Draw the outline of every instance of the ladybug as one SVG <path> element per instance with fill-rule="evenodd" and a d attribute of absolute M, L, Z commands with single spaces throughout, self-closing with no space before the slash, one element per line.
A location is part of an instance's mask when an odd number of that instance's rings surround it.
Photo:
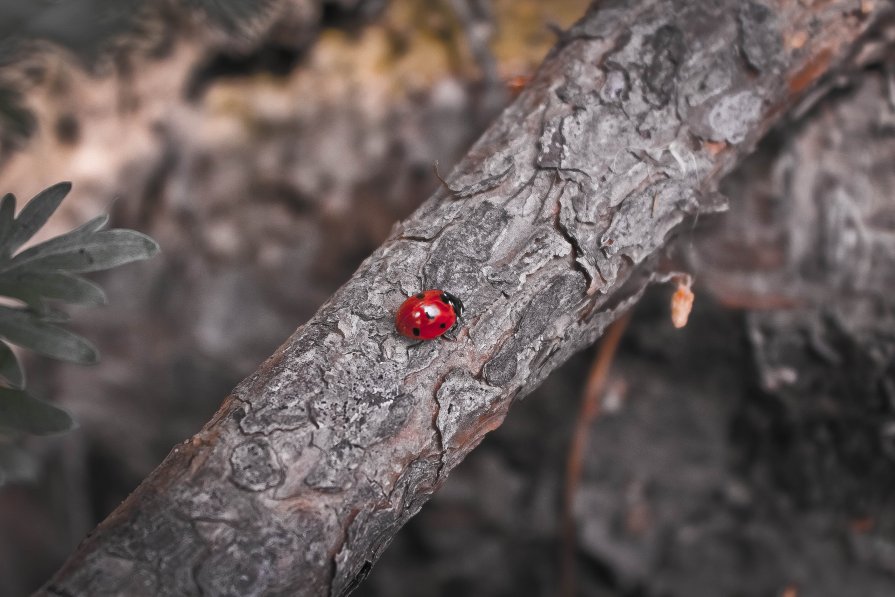
<path fill-rule="evenodd" d="M 407 298 L 396 311 L 395 326 L 398 332 L 407 337 L 420 340 L 429 340 L 441 336 L 454 327 L 463 311 L 463 304 L 457 297 L 445 291 L 432 289 L 421 292 Z"/>

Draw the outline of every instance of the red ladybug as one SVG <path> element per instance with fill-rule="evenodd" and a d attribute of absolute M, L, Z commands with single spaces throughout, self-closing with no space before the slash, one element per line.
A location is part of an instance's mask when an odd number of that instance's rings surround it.
<path fill-rule="evenodd" d="M 446 333 L 456 324 L 458 317 L 462 316 L 463 306 L 461 300 L 446 291 L 438 290 L 426 290 L 407 298 L 398 309 L 395 318 L 395 326 L 398 332 L 407 337 L 422 340 L 428 340 L 436 338 Z"/>

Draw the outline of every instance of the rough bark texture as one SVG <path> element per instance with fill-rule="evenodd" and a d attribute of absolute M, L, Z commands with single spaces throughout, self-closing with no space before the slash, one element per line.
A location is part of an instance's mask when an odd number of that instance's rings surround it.
<path fill-rule="evenodd" d="M 0 166 L 0 188 L 25 198 L 59 180 L 75 180 L 75 188 L 45 232 L 62 233 L 111 206 L 114 226 L 141 229 L 165 247 L 158 259 L 112 272 L 99 280 L 109 295 L 108 307 L 76 313 L 74 323 L 101 349 L 102 362 L 88 369 L 36 360 L 27 365 L 34 394 L 60 403 L 80 424 L 77 433 L 31 442 L 27 451 L 41 482 L 0 488 L 0 595 L 29 595 L 57 571 L 87 533 L 113 511 L 165 457 L 172 446 L 195 433 L 210 419 L 230 390 L 268 357 L 299 324 L 305 322 L 388 236 L 395 222 L 405 218 L 440 186 L 431 166 L 437 159 L 442 173 L 449 171 L 510 101 L 502 78 L 488 89 L 467 46 L 467 37 L 447 4 L 420 0 L 394 0 L 380 17 L 354 30 L 328 13 L 322 33 L 288 72 L 263 70 L 263 56 L 282 56 L 275 38 L 235 64 L 259 68 L 219 69 L 214 77 L 199 74 L 216 52 L 199 30 L 177 37 L 166 54 L 133 55 L 127 68 L 101 74 L 86 73 L 51 53 L 42 53 L 44 81 L 27 94 L 39 124 L 29 143 Z M 497 0 L 493 27 L 501 77 L 534 71 L 557 39 L 544 23 L 574 24 L 587 10 L 586 0 Z M 186 97 L 188 82 L 202 79 L 202 97 Z M 491 98 L 502 93 L 503 101 L 495 107 Z"/>
<path fill-rule="evenodd" d="M 610 321 L 637 300 L 668 234 L 689 215 L 717 208 L 716 182 L 817 79 L 850 56 L 855 42 L 891 4 L 841 1 L 808 6 L 794 0 L 767 5 L 756 2 L 691 3 L 682 1 L 606 2 L 569 31 L 531 85 L 470 152 L 448 181 L 453 192 L 440 191 L 396 231 L 347 283 L 254 374 L 237 387 L 214 418 L 198 435 L 174 449 L 164 463 L 86 541 L 41 593 L 50 594 L 344 595 L 360 582 L 400 526 L 411 517 L 482 437 L 500 424 L 513 400 L 527 393 L 573 353 L 594 341 Z M 469 317 L 457 340 L 412 346 L 392 331 L 392 313 L 403 297 L 423 287 L 443 287 L 463 297 Z"/>
<path fill-rule="evenodd" d="M 697 278 L 695 309 L 685 330 L 673 330 L 668 317 L 669 287 L 654 288 L 639 302 L 611 374 L 600 417 L 592 427 L 583 479 L 575 499 L 579 595 L 650 596 L 784 595 L 888 597 L 895 594 L 895 479 L 893 361 L 893 227 L 895 208 L 895 81 L 879 64 L 848 76 L 802 117 L 775 129 L 720 186 L 732 203 L 729 212 L 701 219 L 692 234 L 682 234 L 674 243 L 689 253 L 687 270 Z M 561 367 L 462 463 L 423 510 L 399 534 L 356 594 L 368 597 L 557 595 L 557 515 L 570 434 L 593 351 L 585 351 Z"/>

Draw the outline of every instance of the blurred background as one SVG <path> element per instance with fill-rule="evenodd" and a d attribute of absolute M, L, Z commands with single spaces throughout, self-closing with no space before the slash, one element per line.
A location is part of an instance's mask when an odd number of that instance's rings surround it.
<path fill-rule="evenodd" d="M 29 390 L 70 410 L 81 426 L 67 435 L 27 440 L 16 481 L 0 488 L 0 595 L 26 595 L 47 579 L 87 532 L 108 514 L 178 442 L 198 431 L 232 388 L 292 333 L 438 184 L 433 163 L 445 173 L 531 76 L 562 30 L 585 13 L 585 0 L 266 0 L 73 0 L 66 2 L 0 0 L 0 190 L 26 199 L 56 181 L 71 180 L 75 188 L 41 235 L 46 239 L 109 210 L 113 226 L 142 230 L 160 242 L 161 255 L 96 277 L 110 294 L 108 307 L 71 310 L 77 330 L 99 346 L 103 362 L 90 368 L 28 358 Z M 748 162 L 724 182 L 732 213 L 701 220 L 673 241 L 683 266 L 696 275 L 696 307 L 687 328 L 674 331 L 667 312 L 672 287 L 655 287 L 636 309 L 622 336 L 595 422 L 587 427 L 581 474 L 570 481 L 565 472 L 598 348 L 579 354 L 515 408 L 400 534 L 356 594 L 371 596 L 621 595 L 630 596 L 895 596 L 895 329 L 890 289 L 895 281 L 895 71 L 881 61 L 838 82 L 837 88 L 776 129 Z M 573 520 L 574 535 L 563 531 L 563 517 Z"/>

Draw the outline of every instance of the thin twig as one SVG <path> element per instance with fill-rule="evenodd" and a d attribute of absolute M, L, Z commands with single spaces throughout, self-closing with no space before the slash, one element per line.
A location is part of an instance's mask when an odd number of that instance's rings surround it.
<path fill-rule="evenodd" d="M 565 597 L 575 596 L 576 582 L 575 550 L 576 538 L 573 507 L 575 495 L 581 479 L 588 432 L 593 422 L 599 415 L 608 374 L 621 338 L 630 320 L 630 311 L 608 327 L 601 343 L 596 357 L 589 373 L 568 455 L 562 517 L 562 545 L 561 594 Z"/>

